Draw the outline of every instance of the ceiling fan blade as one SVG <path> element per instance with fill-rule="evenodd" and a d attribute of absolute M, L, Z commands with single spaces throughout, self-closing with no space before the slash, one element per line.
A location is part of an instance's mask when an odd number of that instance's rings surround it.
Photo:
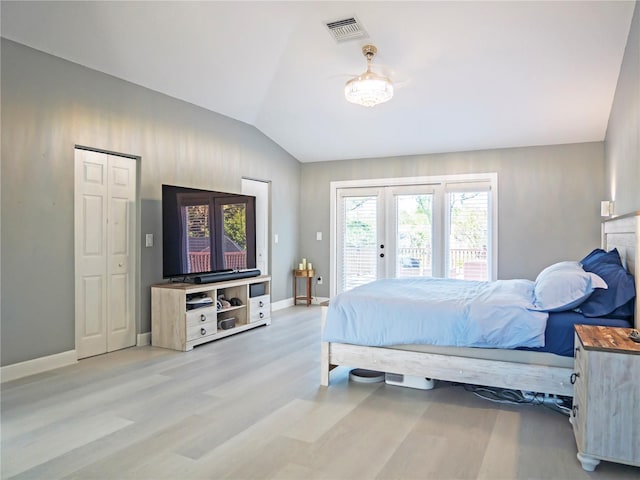
<path fill-rule="evenodd" d="M 400 81 L 394 81 L 393 83 L 395 88 L 404 88 L 408 86 L 412 83 L 412 79 L 410 78 L 405 79 Z"/>
<path fill-rule="evenodd" d="M 325 77 L 328 79 L 340 78 L 344 78 L 346 79 L 355 77 L 361 74 L 345 73 L 341 73 L 343 74 L 336 74 Z"/>

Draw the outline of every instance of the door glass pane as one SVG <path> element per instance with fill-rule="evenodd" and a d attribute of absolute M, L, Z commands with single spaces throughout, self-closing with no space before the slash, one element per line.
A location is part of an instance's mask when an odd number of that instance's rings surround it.
<path fill-rule="evenodd" d="M 411 195 L 396 195 L 396 266 L 395 271 L 397 277 L 426 276 L 432 276 L 432 230 L 433 194 L 413 194 Z"/>
<path fill-rule="evenodd" d="M 489 191 L 481 192 L 448 192 L 449 216 L 448 249 L 448 277 L 470 280 L 488 280 L 488 261 L 487 257 L 488 239 L 488 209 Z"/>
<path fill-rule="evenodd" d="M 343 204 L 344 231 L 342 257 L 343 261 L 342 276 L 340 283 L 344 292 L 360 285 L 371 282 L 377 278 L 377 196 L 361 196 L 359 197 L 343 197 Z"/>

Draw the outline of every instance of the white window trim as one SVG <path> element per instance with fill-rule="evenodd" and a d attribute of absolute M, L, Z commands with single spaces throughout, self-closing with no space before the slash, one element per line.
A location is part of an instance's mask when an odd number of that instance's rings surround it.
<path fill-rule="evenodd" d="M 337 249 L 336 226 L 337 210 L 337 197 L 338 189 L 349 188 L 425 185 L 441 185 L 445 188 L 447 184 L 463 183 L 466 187 L 469 183 L 479 182 L 489 182 L 492 193 L 490 197 L 490 207 L 491 213 L 489 226 L 491 233 L 489 249 L 491 253 L 491 270 L 490 281 L 497 281 L 498 261 L 498 176 L 496 171 L 488 173 L 463 174 L 432 176 L 406 177 L 369 179 L 334 181 L 330 182 L 330 296 L 335 297 L 337 289 L 336 260 Z"/>

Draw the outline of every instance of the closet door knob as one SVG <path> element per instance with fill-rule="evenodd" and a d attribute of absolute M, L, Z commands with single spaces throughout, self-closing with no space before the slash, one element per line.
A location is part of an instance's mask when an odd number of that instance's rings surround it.
<path fill-rule="evenodd" d="M 579 373 L 572 373 L 570 378 L 570 382 L 573 386 L 574 385 L 577 379 L 578 377 L 579 379 L 580 375 Z"/>
<path fill-rule="evenodd" d="M 262 312 L 260 312 L 259 315 L 260 318 L 263 318 L 264 317 L 264 313 Z"/>
<path fill-rule="evenodd" d="M 206 335 L 207 332 L 205 328 L 201 328 L 201 335 Z"/>
<path fill-rule="evenodd" d="M 203 314 L 202 313 L 200 318 L 202 322 L 206 321 L 207 317 Z"/>

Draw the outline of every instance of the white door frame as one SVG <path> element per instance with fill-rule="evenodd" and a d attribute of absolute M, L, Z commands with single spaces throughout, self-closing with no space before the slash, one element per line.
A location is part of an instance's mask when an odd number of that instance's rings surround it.
<path fill-rule="evenodd" d="M 242 184 L 242 194 L 256 196 L 256 210 L 255 214 L 256 222 L 256 268 L 260 269 L 262 275 L 268 275 L 270 271 L 271 259 L 269 242 L 271 226 L 270 222 L 271 218 L 271 182 L 243 177 L 241 180 Z"/>

